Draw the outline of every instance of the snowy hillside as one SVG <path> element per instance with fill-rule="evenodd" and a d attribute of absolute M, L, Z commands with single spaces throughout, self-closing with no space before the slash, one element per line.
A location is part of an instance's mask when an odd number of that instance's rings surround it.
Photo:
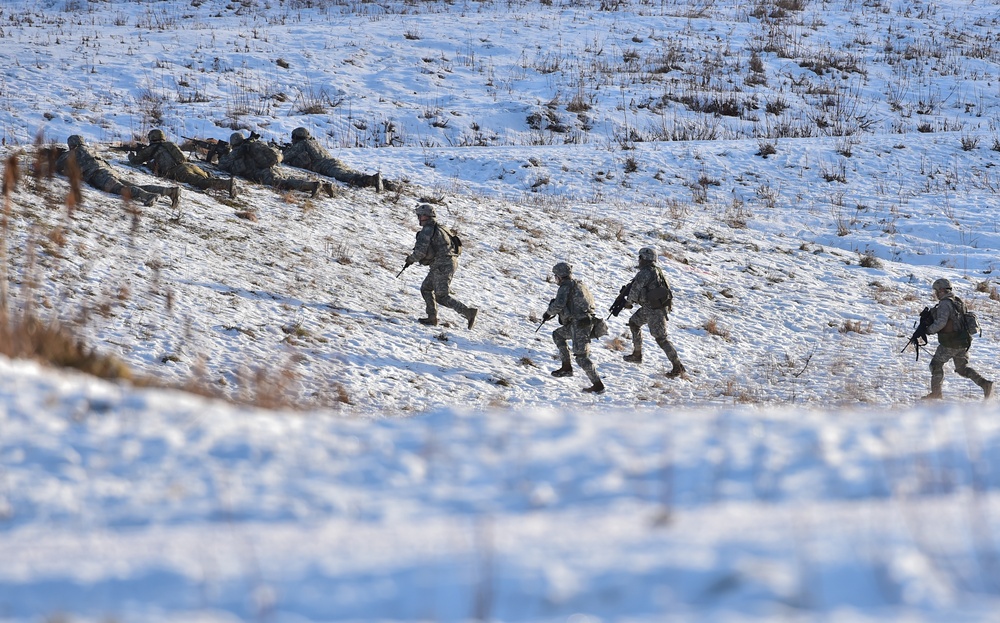
<path fill-rule="evenodd" d="M 138 382 L 116 384 L 23 361 L 3 361 L 0 440 L 0 621 L 335 620 L 662 621 L 869 620 L 988 621 L 996 609 L 998 407 L 947 367 L 944 404 L 924 404 L 930 354 L 901 353 L 935 278 L 948 277 L 985 326 L 971 353 L 973 367 L 996 380 L 1000 299 L 996 289 L 1000 73 L 998 4 L 853 3 L 521 2 L 50 2 L 17 0 L 0 6 L 0 156 L 18 156 L 22 176 L 6 203 L 7 306 L 68 326 L 90 347 L 121 360 Z M 286 193 L 243 181 L 238 197 L 183 187 L 180 208 L 127 206 L 117 197 L 85 186 L 82 205 L 67 209 L 68 180 L 31 175 L 37 147 L 79 133 L 128 179 L 158 183 L 117 148 L 159 126 L 171 137 L 226 138 L 237 128 L 283 143 L 296 126 L 308 127 L 339 159 L 399 184 L 391 193 L 338 186 L 334 197 Z M 584 375 L 557 380 L 551 321 L 536 331 L 555 288 L 551 265 L 569 261 L 605 311 L 636 269 L 636 251 L 653 245 L 676 294 L 668 331 L 690 375 L 668 380 L 669 362 L 648 338 L 643 365 L 629 364 L 628 312 L 609 319 L 611 334 L 590 346 L 608 391 L 584 395 Z M 420 326 L 422 266 L 399 273 L 418 228 L 413 208 L 427 200 L 466 243 L 452 292 L 481 311 L 474 330 L 447 308 L 438 327 Z"/>

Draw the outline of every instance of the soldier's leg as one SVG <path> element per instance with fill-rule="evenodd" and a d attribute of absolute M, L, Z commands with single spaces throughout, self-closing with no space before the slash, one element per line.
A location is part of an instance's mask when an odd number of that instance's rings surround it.
<path fill-rule="evenodd" d="M 561 360 L 561 367 L 551 372 L 552 376 L 561 377 L 572 376 L 573 372 L 571 362 L 571 357 L 568 342 L 572 334 L 572 324 L 560 326 L 552 332 L 552 337 L 555 344 Z"/>
<path fill-rule="evenodd" d="M 672 378 L 681 375 L 685 369 L 679 358 L 677 351 L 669 340 L 667 334 L 666 315 L 663 310 L 650 310 L 648 321 L 649 329 L 652 336 L 668 358 L 672 365 L 672 369 L 667 375 Z"/>
<path fill-rule="evenodd" d="M 952 350 L 939 344 L 930 362 L 929 366 L 931 374 L 931 382 L 930 393 L 923 398 L 936 399 L 942 397 L 942 390 L 944 374 L 944 364 L 955 356 Z"/>
<path fill-rule="evenodd" d="M 433 265 L 429 275 L 433 275 L 434 291 L 438 304 L 453 309 L 465 317 L 469 330 L 473 327 L 478 313 L 478 309 L 466 305 L 452 296 L 450 290 L 450 284 L 457 269 L 457 258 L 451 258 L 450 262 Z"/>
<path fill-rule="evenodd" d="M 605 388 L 601 379 L 590 357 L 589 347 L 592 324 L 590 321 L 580 321 L 572 324 L 573 354 L 578 366 L 586 373 L 593 386 L 584 389 L 584 391 L 595 393 L 603 392 Z"/>
<path fill-rule="evenodd" d="M 178 187 L 170 187 L 155 185 L 144 185 L 139 187 L 153 195 L 169 197 L 171 201 L 171 207 L 176 208 L 179 201 L 180 191 Z"/>
<path fill-rule="evenodd" d="M 418 319 L 419 323 L 430 325 L 436 325 L 438 321 L 437 314 L 437 304 L 434 289 L 433 271 L 430 271 L 424 279 L 420 288 L 421 295 L 425 302 L 426 313 L 426 317 Z"/>
<path fill-rule="evenodd" d="M 311 196 L 315 196 L 323 185 L 318 181 L 313 181 L 300 178 L 283 177 L 272 175 L 274 181 L 271 185 L 279 189 L 284 190 L 290 189 L 310 193 Z"/>
<path fill-rule="evenodd" d="M 148 207 L 154 204 L 160 195 L 156 193 L 152 193 L 148 191 L 143 187 L 124 184 L 117 180 L 109 186 L 107 192 L 120 195 L 126 197 L 143 205 Z"/>
<path fill-rule="evenodd" d="M 971 380 L 984 391 L 984 398 L 989 398 L 992 393 L 993 382 L 988 380 L 983 377 L 975 370 L 968 365 L 968 351 L 966 350 L 954 357 L 956 373 L 963 377 Z"/>
<path fill-rule="evenodd" d="M 210 176 L 204 170 L 184 162 L 184 165 L 179 166 L 172 170 L 171 178 L 181 182 L 189 184 L 201 190 L 207 190 L 212 189 L 229 191 L 231 184 L 231 179 L 215 178 Z"/>
<path fill-rule="evenodd" d="M 633 313 L 629 319 L 628 324 L 632 339 L 633 345 L 633 352 L 623 357 L 625 361 L 636 363 L 642 363 L 642 352 L 643 340 L 641 330 L 642 325 L 647 322 L 646 313 L 641 307 Z"/>

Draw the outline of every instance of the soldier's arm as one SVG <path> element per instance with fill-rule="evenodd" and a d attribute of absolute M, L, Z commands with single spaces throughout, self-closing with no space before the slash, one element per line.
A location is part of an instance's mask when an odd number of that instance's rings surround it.
<path fill-rule="evenodd" d="M 415 263 L 425 258 L 431 246 L 433 230 L 428 231 L 429 227 L 425 227 L 416 235 L 416 242 L 413 250 L 406 260 L 409 263 Z"/>
<path fill-rule="evenodd" d="M 128 159 L 131 164 L 145 164 L 151 159 L 155 150 L 155 146 L 151 144 L 145 147 L 134 154 L 129 154 Z"/>
<path fill-rule="evenodd" d="M 627 303 L 640 303 L 640 300 L 646 289 L 649 279 L 647 271 L 642 270 L 637 273 L 632 282 L 632 285 L 626 298 Z"/>
<path fill-rule="evenodd" d="M 568 303 L 569 287 L 567 284 L 563 284 L 558 289 L 556 297 L 550 301 L 550 303 L 545 313 L 551 317 L 557 316 L 563 313 Z"/>
<path fill-rule="evenodd" d="M 950 316 L 952 307 L 950 301 L 942 300 L 931 310 L 934 320 L 930 327 L 926 331 L 930 334 L 939 333 L 946 325 Z"/>

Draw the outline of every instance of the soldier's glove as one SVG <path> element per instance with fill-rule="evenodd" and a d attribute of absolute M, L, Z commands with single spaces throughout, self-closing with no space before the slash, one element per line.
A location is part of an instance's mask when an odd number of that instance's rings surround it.
<path fill-rule="evenodd" d="M 627 309 L 630 310 L 634 307 L 632 303 L 626 303 L 623 305 L 623 309 Z"/>

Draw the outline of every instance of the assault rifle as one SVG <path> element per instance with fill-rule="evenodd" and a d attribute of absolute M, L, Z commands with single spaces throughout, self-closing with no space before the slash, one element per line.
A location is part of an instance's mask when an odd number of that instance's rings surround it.
<path fill-rule="evenodd" d="M 928 335 L 927 330 L 934 321 L 933 315 L 928 307 L 925 307 L 920 314 L 919 320 L 914 331 L 909 340 L 900 353 L 904 352 L 911 344 L 914 346 L 916 354 L 916 360 L 919 360 L 920 347 L 928 345 Z"/>
<path fill-rule="evenodd" d="M 627 299 L 635 279 L 622 286 L 617 297 L 610 307 L 609 310 L 610 312 L 605 321 L 613 315 L 617 317 L 625 307 L 628 304 Z"/>
<path fill-rule="evenodd" d="M 408 267 L 412 265 L 412 263 L 410 262 L 406 262 L 401 270 L 397 273 L 396 278 L 399 278 L 402 274 Z"/>
<path fill-rule="evenodd" d="M 541 322 L 535 330 L 536 334 L 546 322 L 552 318 L 553 317 L 546 314 L 543 314 L 542 320 Z"/>
<path fill-rule="evenodd" d="M 140 142 L 134 141 L 128 141 L 126 142 L 121 142 L 115 145 L 111 145 L 110 148 L 112 151 L 129 152 L 137 152 L 147 146 Z"/>
<path fill-rule="evenodd" d="M 230 153 L 231 149 L 228 141 L 213 139 L 205 140 L 187 137 L 181 137 L 197 148 L 206 150 L 205 161 L 211 163 L 214 158 L 224 156 Z"/>

